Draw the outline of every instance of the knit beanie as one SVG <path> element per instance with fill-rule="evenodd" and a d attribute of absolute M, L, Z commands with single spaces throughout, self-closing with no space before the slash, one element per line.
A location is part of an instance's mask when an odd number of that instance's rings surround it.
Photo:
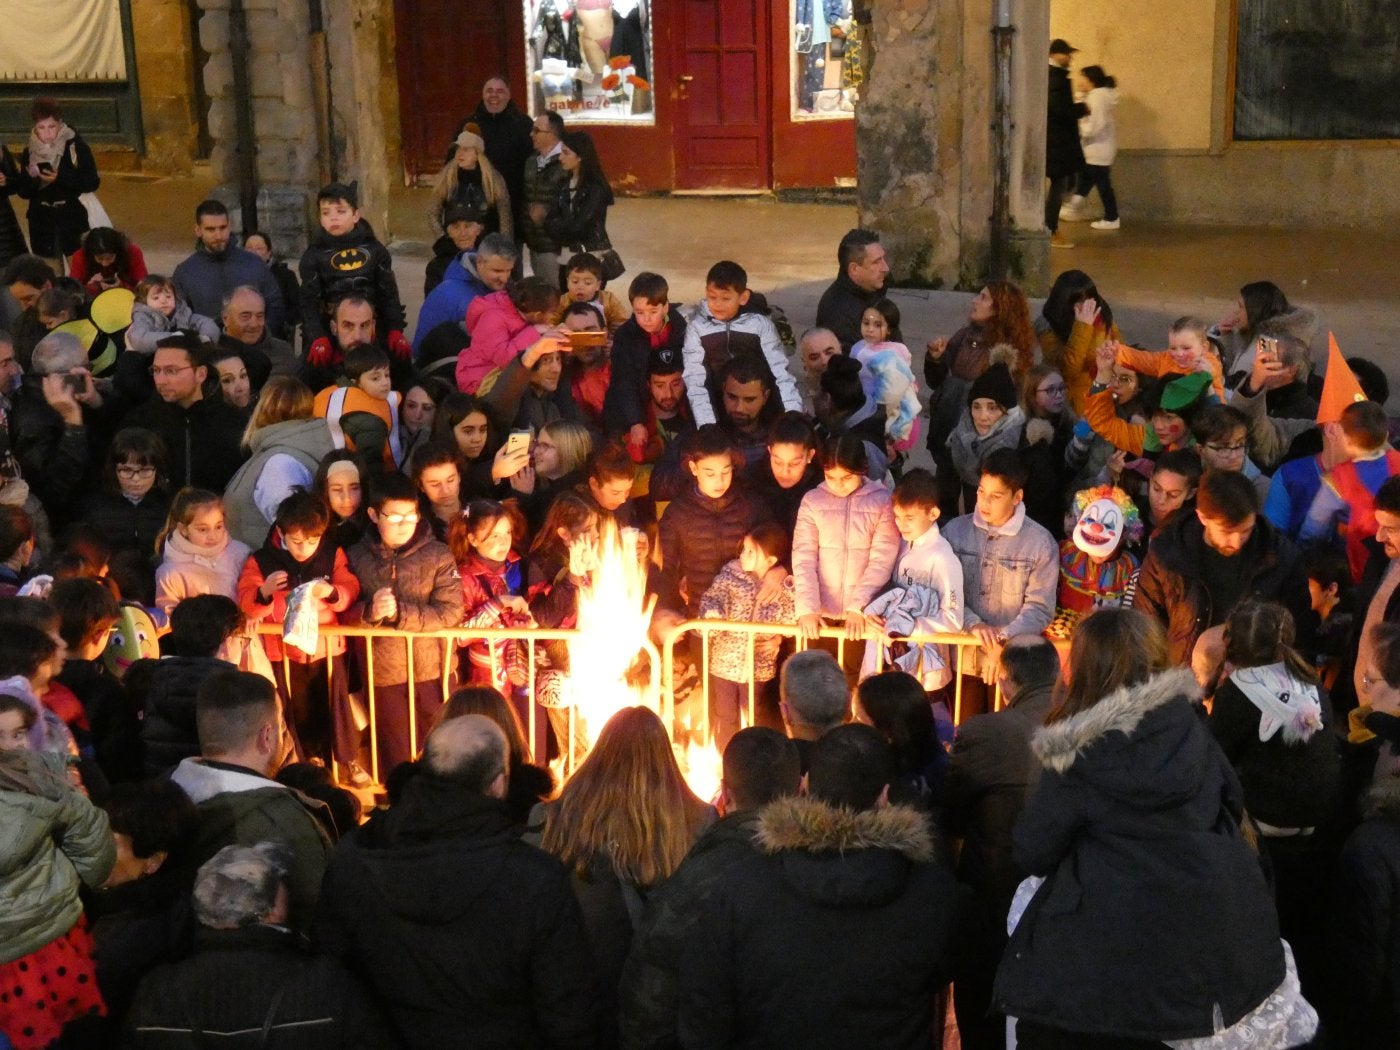
<path fill-rule="evenodd" d="M 1009 370 L 1004 364 L 993 364 L 974 380 L 969 389 L 967 403 L 970 409 L 973 402 L 978 399 L 989 398 L 995 401 L 1004 409 L 1009 411 L 1016 406 L 1018 400 L 1016 386 Z"/>

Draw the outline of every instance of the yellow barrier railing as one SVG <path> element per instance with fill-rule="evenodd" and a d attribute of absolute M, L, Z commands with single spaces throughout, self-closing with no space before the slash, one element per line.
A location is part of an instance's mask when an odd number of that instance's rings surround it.
<path fill-rule="evenodd" d="M 571 642 L 582 638 L 576 629 L 524 627 L 510 628 L 463 627 L 417 632 L 380 627 L 335 625 L 321 625 L 319 637 L 374 640 L 401 639 L 405 645 L 409 742 L 411 753 L 418 753 L 416 690 L 418 680 L 413 641 L 438 640 L 452 644 L 444 646 L 442 665 L 433 677 L 440 679 L 444 699 L 450 696 L 454 666 L 460 645 L 486 641 L 492 682 L 499 680 L 501 669 L 496 641 L 526 642 L 527 741 L 534 754 L 542 754 L 543 729 L 537 717 L 538 659 L 533 642 Z M 708 736 L 709 687 L 708 676 L 710 636 L 717 631 L 748 635 L 749 692 L 748 707 L 749 724 L 753 724 L 757 691 L 752 672 L 758 636 L 777 636 L 795 639 L 798 652 L 808 647 L 799 626 L 699 619 L 677 623 L 658 648 L 646 639 L 637 648 L 649 656 L 652 692 L 657 698 L 659 714 L 669 731 L 675 732 L 675 644 L 689 633 L 699 634 L 701 650 L 699 672 L 701 733 Z M 883 639 L 912 644 L 935 644 L 947 646 L 952 656 L 949 662 L 954 693 L 953 722 L 961 722 L 963 650 L 981 645 L 974 635 L 933 633 Z M 374 678 L 374 646 L 364 645 L 364 694 L 372 778 L 382 783 L 379 773 L 377 699 Z M 843 628 L 823 626 L 819 637 L 837 639 L 837 662 L 844 662 L 846 644 L 865 646 L 867 639 L 848 640 Z M 282 638 L 282 627 L 277 624 L 263 623 L 253 627 L 256 635 Z M 573 772 L 574 748 L 561 742 L 566 775 Z M 281 664 L 284 680 L 291 681 L 289 649 L 284 642 Z M 575 712 L 571 706 L 569 732 L 573 740 Z M 878 669 L 884 670 L 883 647 L 877 662 Z M 328 683 L 333 669 L 326 660 Z"/>

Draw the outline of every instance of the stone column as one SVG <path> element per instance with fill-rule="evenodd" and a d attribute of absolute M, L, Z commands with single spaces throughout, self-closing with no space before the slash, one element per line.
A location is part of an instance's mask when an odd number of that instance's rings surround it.
<path fill-rule="evenodd" d="M 132 21 L 137 68 L 139 72 L 141 117 L 146 151 L 141 163 L 142 169 L 184 175 L 191 173 L 197 149 L 197 130 L 190 84 L 197 73 L 188 43 L 190 30 L 188 9 L 182 0 L 132 0 Z"/>
<path fill-rule="evenodd" d="M 871 69 L 856 109 L 858 200 L 861 225 L 880 231 L 897 282 L 931 288 L 974 288 L 985 279 L 992 207 L 994 150 L 991 129 L 994 82 L 992 26 L 995 0 L 874 0 Z M 1016 33 L 1013 58 L 1011 199 L 1013 278 L 1034 292 L 1043 285 L 1048 237 L 1042 227 L 1046 76 L 1043 67 L 1049 9 L 1037 0 L 1011 0 Z"/>
<path fill-rule="evenodd" d="M 307 244 L 308 224 L 313 208 L 321 160 L 317 153 L 317 119 L 312 97 L 308 8 L 304 2 L 278 4 L 278 0 L 244 0 L 249 42 L 249 69 L 257 183 L 258 225 L 270 234 L 279 253 L 294 263 Z M 214 195 L 229 206 L 235 231 L 243 229 L 239 195 L 239 170 L 233 66 L 230 44 L 229 0 L 199 0 L 203 13 L 199 23 L 200 41 L 210 56 L 203 73 L 211 105 L 209 124 L 213 145 L 211 163 L 218 182 Z"/>
<path fill-rule="evenodd" d="M 258 223 L 272 236 L 280 254 L 293 261 L 302 253 L 315 223 L 315 197 L 325 171 L 338 181 L 359 182 L 361 210 L 381 240 L 388 242 L 388 160 L 383 55 L 392 53 L 392 0 L 327 0 L 322 4 L 329 55 L 330 115 L 321 112 L 317 102 L 316 78 L 327 76 L 314 48 L 308 0 L 243 0 L 248 26 L 253 130 L 256 146 Z M 229 44 L 229 0 L 198 0 L 203 13 L 199 23 L 200 40 L 211 56 L 203 72 L 211 103 L 210 130 L 214 145 L 211 161 L 219 184 L 214 194 L 231 208 L 235 229 L 241 229 L 233 70 Z M 323 156 L 321 131 L 330 119 L 330 156 Z"/>

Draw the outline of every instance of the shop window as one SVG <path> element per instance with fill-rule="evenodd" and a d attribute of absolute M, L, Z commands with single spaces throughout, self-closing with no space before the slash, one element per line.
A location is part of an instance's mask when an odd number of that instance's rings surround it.
<path fill-rule="evenodd" d="M 1312 140 L 1391 139 L 1400 137 L 1400 74 L 1396 73 L 1400 52 L 1400 6 L 1389 0 L 1339 4 L 1333 0 L 1237 0 L 1233 134 L 1235 140 Z"/>
<path fill-rule="evenodd" d="M 868 26 L 858 25 L 853 15 L 852 0 L 790 0 L 792 39 L 791 87 L 793 120 L 851 119 L 865 67 L 864 56 Z"/>
<path fill-rule="evenodd" d="M 654 105 L 651 87 L 652 44 L 650 0 L 523 0 L 526 30 L 527 68 L 530 72 L 530 111 L 533 116 L 546 109 L 558 111 L 568 124 L 655 124 Z"/>

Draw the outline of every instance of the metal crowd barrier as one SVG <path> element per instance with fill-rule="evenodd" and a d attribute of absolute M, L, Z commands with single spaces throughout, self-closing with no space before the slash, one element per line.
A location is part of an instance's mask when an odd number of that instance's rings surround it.
<path fill-rule="evenodd" d="M 407 698 L 410 751 L 416 754 L 419 749 L 416 713 L 416 676 L 413 641 L 435 639 L 453 643 L 444 647 L 442 665 L 434 676 L 440 679 L 444 700 L 451 695 L 452 676 L 461 643 L 511 641 L 527 643 L 554 641 L 571 642 L 583 638 L 577 629 L 524 627 L 510 628 L 464 627 L 416 632 L 381 627 L 321 625 L 320 638 L 364 638 L 364 694 L 372 778 L 380 784 L 373 644 L 368 641 L 401 638 L 406 646 Z M 698 635 L 701 654 L 698 670 L 700 730 L 702 739 L 708 739 L 709 684 L 708 679 L 710 639 L 716 631 L 748 635 L 748 661 L 751 673 L 758 636 L 778 636 L 795 639 L 797 652 L 809 647 L 798 626 L 697 619 L 680 622 L 668 634 L 659 649 L 648 640 L 638 645 L 651 659 L 652 690 L 657 697 L 658 713 L 670 732 L 674 732 L 675 709 L 675 644 L 691 633 Z M 948 647 L 952 677 L 954 723 L 962 721 L 962 669 L 965 650 L 981 645 L 974 634 L 932 633 L 887 639 L 913 644 L 938 644 Z M 526 644 L 527 739 L 533 752 L 542 754 L 543 725 L 537 714 L 538 659 L 533 644 Z M 837 663 L 844 663 L 846 645 L 865 646 L 867 639 L 847 640 L 843 628 L 823 625 L 819 637 L 837 640 Z M 277 624 L 262 623 L 251 628 L 256 635 L 282 638 L 282 627 Z M 750 672 L 748 695 L 748 724 L 754 721 L 757 687 Z M 500 664 L 496 646 L 488 644 L 492 682 L 497 680 Z M 281 663 L 284 680 L 291 681 L 289 647 L 284 643 Z M 562 744 L 566 776 L 573 771 L 573 748 Z M 884 671 L 884 650 L 880 647 L 877 668 Z M 573 736 L 575 712 L 570 707 L 570 740 Z M 332 672 L 330 659 L 325 661 L 328 681 Z M 993 706 L 1000 707 L 1000 693 L 994 695 Z"/>

